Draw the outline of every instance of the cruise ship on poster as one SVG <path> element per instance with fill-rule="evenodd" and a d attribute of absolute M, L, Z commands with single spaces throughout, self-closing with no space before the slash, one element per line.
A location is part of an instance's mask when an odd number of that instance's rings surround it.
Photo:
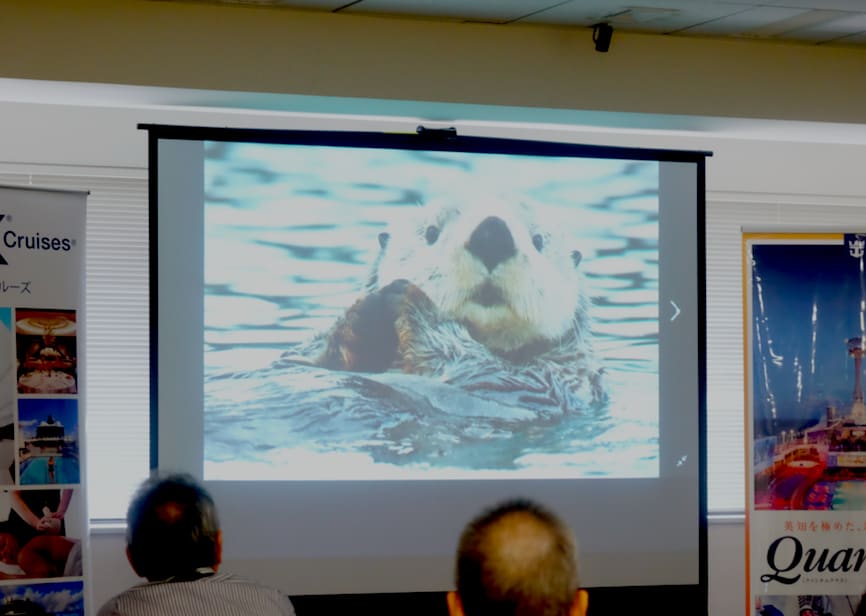
<path fill-rule="evenodd" d="M 823 418 L 819 423 L 799 431 L 789 430 L 776 435 L 754 440 L 755 510 L 843 510 L 866 509 L 866 410 L 862 382 L 862 359 L 865 352 L 862 337 L 854 337 L 847 340 L 848 353 L 854 359 L 855 383 L 850 409 L 845 413 L 832 406 L 827 407 Z"/>

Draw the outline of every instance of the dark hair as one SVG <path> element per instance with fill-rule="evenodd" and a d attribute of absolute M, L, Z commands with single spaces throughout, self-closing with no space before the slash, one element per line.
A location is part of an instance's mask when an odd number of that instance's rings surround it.
<path fill-rule="evenodd" d="M 215 505 L 211 496 L 191 476 L 184 474 L 172 474 L 164 477 L 154 477 L 144 482 L 133 497 L 127 511 L 127 543 L 131 564 L 137 573 L 151 581 L 194 575 L 197 569 L 216 565 L 219 524 Z"/>
<path fill-rule="evenodd" d="M 571 534 L 567 528 L 556 516 L 539 505 L 527 500 L 512 500 L 499 505 L 483 513 L 469 524 L 461 535 L 456 562 L 456 585 L 465 616 L 567 616 L 578 587 L 576 551 Z"/>

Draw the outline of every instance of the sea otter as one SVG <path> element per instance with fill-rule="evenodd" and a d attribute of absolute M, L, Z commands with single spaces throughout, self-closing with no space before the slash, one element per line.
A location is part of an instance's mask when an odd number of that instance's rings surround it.
<path fill-rule="evenodd" d="M 428 376 L 473 392 L 509 396 L 512 401 L 537 408 L 578 411 L 604 402 L 605 396 L 600 370 L 591 356 L 589 298 L 579 266 L 583 255 L 558 233 L 557 225 L 545 221 L 538 209 L 520 201 L 483 195 L 472 198 L 432 203 L 412 209 L 406 221 L 396 222 L 379 235 L 379 250 L 365 292 L 329 330 L 318 337 L 304 353 L 314 364 L 331 369 L 370 373 L 392 371 Z"/>

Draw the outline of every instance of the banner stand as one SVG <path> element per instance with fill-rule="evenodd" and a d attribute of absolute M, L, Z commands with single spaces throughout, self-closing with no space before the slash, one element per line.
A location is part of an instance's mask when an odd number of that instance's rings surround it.
<path fill-rule="evenodd" d="M 745 417 L 747 480 L 747 613 L 759 616 L 863 616 L 866 604 L 859 608 L 866 583 L 866 410 L 863 387 L 863 357 L 866 352 L 866 274 L 864 270 L 866 235 L 858 233 L 747 233 L 743 234 L 744 263 Z"/>
<path fill-rule="evenodd" d="M 89 554 L 84 476 L 84 327 L 84 253 L 87 192 L 0 186 L 0 555 L 0 608 L 2 613 L 83 615 L 85 611 L 85 572 Z"/>

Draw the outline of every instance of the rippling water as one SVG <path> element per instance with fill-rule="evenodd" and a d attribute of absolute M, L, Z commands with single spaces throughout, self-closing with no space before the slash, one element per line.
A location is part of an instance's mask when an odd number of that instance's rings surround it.
<path fill-rule="evenodd" d="M 206 167 L 205 346 L 205 450 L 207 478 L 321 479 L 412 477 L 521 477 L 658 476 L 658 164 L 653 162 L 518 158 L 489 155 L 368 150 L 364 155 L 342 149 L 208 143 Z M 431 379 L 400 374 L 362 375 L 301 366 L 273 367 L 280 354 L 328 327 L 359 295 L 378 247 L 377 237 L 398 210 L 466 185 L 492 187 L 540 202 L 557 225 L 573 233 L 594 298 L 594 344 L 607 373 L 612 398 L 605 409 L 556 415 L 491 401 Z"/>
<path fill-rule="evenodd" d="M 49 484 L 53 483 L 57 484 L 78 483 L 80 475 L 78 458 L 59 456 L 54 456 L 55 462 L 55 468 L 53 476 L 48 470 L 48 457 L 40 457 L 32 458 L 22 463 L 20 481 L 21 485 Z"/>

